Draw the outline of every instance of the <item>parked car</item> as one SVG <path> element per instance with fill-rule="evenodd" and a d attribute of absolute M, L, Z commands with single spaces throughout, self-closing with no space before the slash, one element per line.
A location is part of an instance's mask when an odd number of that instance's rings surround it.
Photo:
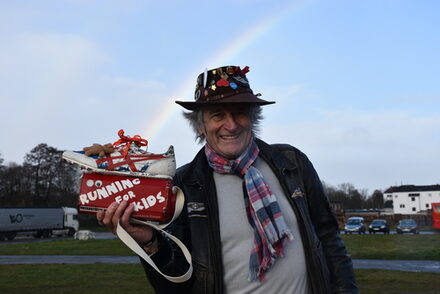
<path fill-rule="evenodd" d="M 364 218 L 362 217 L 351 217 L 346 221 L 344 229 L 346 234 L 353 234 L 351 233 L 356 232 L 359 234 L 363 233 L 364 235 L 366 231 L 366 229 L 364 223 Z"/>
<path fill-rule="evenodd" d="M 377 232 L 382 232 L 385 234 L 389 234 L 390 230 L 389 231 L 389 226 L 387 221 L 383 219 L 376 219 L 372 221 L 372 222 L 369 226 L 369 231 L 370 235 L 371 233 L 375 234 Z"/>
<path fill-rule="evenodd" d="M 419 228 L 415 220 L 411 219 L 402 219 L 404 220 L 400 220 L 396 230 L 398 234 L 408 233 L 419 234 Z"/>

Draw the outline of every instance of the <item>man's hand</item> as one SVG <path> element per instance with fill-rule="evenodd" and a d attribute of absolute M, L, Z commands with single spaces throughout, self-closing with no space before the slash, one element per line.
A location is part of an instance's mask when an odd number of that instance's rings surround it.
<path fill-rule="evenodd" d="M 106 153 L 107 154 L 114 152 L 114 149 L 112 144 L 110 143 L 104 144 L 106 145 L 96 144 L 96 143 L 91 146 L 87 147 L 84 147 L 83 150 L 84 151 L 86 156 L 97 155 L 100 157 L 104 157 Z"/>
<path fill-rule="evenodd" d="M 130 216 L 134 210 L 134 205 L 128 205 L 128 201 L 122 201 L 119 205 L 116 201 L 110 204 L 106 211 L 101 211 L 97 212 L 96 216 L 99 223 L 107 227 L 112 233 L 116 235 L 116 230 L 118 222 L 133 239 L 139 244 L 147 243 L 149 241 L 153 238 L 153 231 L 150 227 L 142 225 L 136 225 L 129 222 Z M 148 248 L 147 253 L 154 253 L 157 249 L 157 242 Z"/>

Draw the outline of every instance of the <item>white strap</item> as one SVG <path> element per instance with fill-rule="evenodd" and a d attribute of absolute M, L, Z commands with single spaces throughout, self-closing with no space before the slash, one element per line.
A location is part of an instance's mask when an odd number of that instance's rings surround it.
<path fill-rule="evenodd" d="M 175 277 L 167 275 L 161 272 L 154 262 L 150 257 L 139 245 L 125 230 L 118 222 L 116 232 L 121 241 L 125 243 L 129 248 L 137 254 L 150 265 L 158 272 L 164 277 L 170 281 L 176 283 L 181 283 L 186 281 L 190 279 L 193 271 L 191 254 L 184 244 L 176 237 L 170 234 L 163 230 L 179 216 L 184 206 L 184 195 L 182 190 L 177 187 L 173 187 L 173 193 L 177 189 L 176 198 L 175 209 L 174 214 L 170 222 L 163 224 L 159 224 L 146 221 L 142 221 L 137 219 L 131 218 L 130 220 L 134 223 L 146 225 L 160 231 L 176 243 L 182 251 L 184 255 L 186 260 L 189 264 L 189 268 L 187 272 L 180 276 Z"/>

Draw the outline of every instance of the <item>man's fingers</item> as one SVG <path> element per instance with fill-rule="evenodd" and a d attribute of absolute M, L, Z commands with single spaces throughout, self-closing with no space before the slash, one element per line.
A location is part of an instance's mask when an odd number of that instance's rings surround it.
<path fill-rule="evenodd" d="M 105 213 L 105 211 L 103 210 L 101 210 L 97 212 L 96 215 L 97 220 L 99 225 L 103 225 L 103 222 L 102 221 L 104 217 Z"/>
<path fill-rule="evenodd" d="M 113 216 L 119 204 L 116 202 L 112 202 L 108 207 L 106 211 L 103 220 L 102 218 L 102 223 L 106 226 L 110 228 L 114 227 L 112 222 Z"/>
<path fill-rule="evenodd" d="M 112 222 L 115 229 L 118 223 L 121 217 L 127 206 L 127 201 L 122 201 L 116 208 L 116 209 L 112 217 Z"/>
<path fill-rule="evenodd" d="M 128 226 L 129 224 L 129 220 L 131 215 L 134 210 L 134 206 L 133 204 L 129 204 L 123 213 L 120 219 L 120 222 L 121 224 L 124 228 Z"/>

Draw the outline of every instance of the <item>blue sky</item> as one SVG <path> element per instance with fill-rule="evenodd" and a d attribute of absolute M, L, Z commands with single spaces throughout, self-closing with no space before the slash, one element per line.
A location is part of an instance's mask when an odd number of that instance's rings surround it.
<path fill-rule="evenodd" d="M 308 155 L 323 180 L 331 186 L 349 182 L 359 189 L 385 189 L 392 185 L 408 184 L 425 185 L 440 183 L 439 163 L 440 135 L 440 33 L 440 2 L 436 1 L 211 1 L 0 1 L 0 81 L 1 123 L 0 152 L 5 161 L 21 163 L 25 154 L 39 143 L 46 143 L 60 149 L 78 149 L 95 142 L 111 142 L 117 140 L 117 131 L 122 128 L 130 135 L 139 134 L 150 141 L 149 152 L 164 152 L 169 144 L 175 145 L 178 165 L 189 162 L 200 147 L 193 140 L 193 134 L 181 115 L 182 110 L 173 100 L 192 100 L 196 76 L 205 69 L 225 65 L 250 66 L 248 77 L 254 92 L 262 93 L 264 99 L 277 100 L 276 104 L 264 107 L 264 117 L 260 137 L 271 143 L 289 143 L 299 148 Z"/>

